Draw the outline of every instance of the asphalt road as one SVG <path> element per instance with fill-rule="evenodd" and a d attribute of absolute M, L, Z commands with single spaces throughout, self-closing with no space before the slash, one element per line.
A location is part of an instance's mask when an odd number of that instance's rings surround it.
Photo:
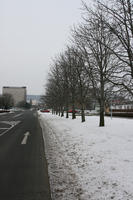
<path fill-rule="evenodd" d="M 45 160 L 44 146 L 41 128 L 40 127 L 37 116 L 37 113 L 33 111 L 21 111 L 13 113 L 7 113 L 3 115 L 0 114 L 0 200 L 50 200 L 50 190 L 48 176 L 46 158 Z"/>

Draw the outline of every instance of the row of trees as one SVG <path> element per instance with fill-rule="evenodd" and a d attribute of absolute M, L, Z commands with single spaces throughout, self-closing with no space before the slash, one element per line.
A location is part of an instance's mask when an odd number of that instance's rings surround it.
<path fill-rule="evenodd" d="M 7 93 L 7 94 L 0 95 L 0 108 L 3 109 L 7 110 L 8 109 L 12 108 L 14 105 L 14 101 L 12 95 Z M 30 104 L 32 103 L 28 103 L 24 101 L 19 102 L 16 106 L 15 104 L 16 107 L 30 109 L 32 105 Z"/>
<path fill-rule="evenodd" d="M 66 47 L 66 50 L 55 58 L 51 67 L 46 87 L 46 92 L 44 98 L 45 104 L 53 109 L 54 112 L 64 115 L 64 109 L 66 112 L 66 117 L 68 117 L 68 111 L 70 104 L 73 111 L 72 118 L 75 119 L 75 104 L 79 102 L 82 113 L 82 122 L 85 122 L 84 107 L 91 95 L 99 102 L 100 108 L 100 119 L 99 126 L 104 126 L 104 111 L 105 105 L 113 96 L 115 92 L 133 97 L 133 0 L 113 0 L 108 3 L 101 1 L 97 1 L 91 9 L 87 4 L 83 3 L 83 10 L 84 14 L 82 23 L 72 29 L 72 41 L 70 45 Z"/>
<path fill-rule="evenodd" d="M 0 108 L 4 109 L 8 109 L 12 107 L 13 107 L 14 103 L 12 96 L 9 94 L 2 94 L 4 95 L 0 95 Z"/>

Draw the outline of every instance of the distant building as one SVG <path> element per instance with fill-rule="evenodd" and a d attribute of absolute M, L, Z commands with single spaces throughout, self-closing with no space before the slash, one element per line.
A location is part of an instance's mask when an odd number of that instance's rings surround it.
<path fill-rule="evenodd" d="M 27 95 L 27 102 L 29 103 L 33 106 L 38 106 L 38 105 L 40 102 L 40 97 L 42 96 L 38 95 Z"/>
<path fill-rule="evenodd" d="M 14 104 L 15 106 L 19 104 L 21 102 L 26 102 L 26 87 L 3 87 L 3 94 L 8 94 L 12 95 L 13 101 L 14 99 Z"/>

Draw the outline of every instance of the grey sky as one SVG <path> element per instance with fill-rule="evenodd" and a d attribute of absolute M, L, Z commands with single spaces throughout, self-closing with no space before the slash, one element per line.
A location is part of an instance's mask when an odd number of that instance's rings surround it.
<path fill-rule="evenodd" d="M 49 65 L 52 57 L 62 50 L 67 42 L 70 35 L 70 27 L 81 19 L 81 0 L 0 0 L 0 25 L 1 29 L 0 34 L 0 91 L 3 86 L 27 86 L 28 94 L 43 94 L 43 86 L 45 83 L 46 77 L 49 70 Z"/>

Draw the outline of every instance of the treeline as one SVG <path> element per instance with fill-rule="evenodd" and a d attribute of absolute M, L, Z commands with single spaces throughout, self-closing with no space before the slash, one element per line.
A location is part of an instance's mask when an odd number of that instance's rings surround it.
<path fill-rule="evenodd" d="M 73 111 L 72 116 L 73 120 L 75 117 L 75 104 L 79 102 L 82 113 L 81 118 L 83 123 L 85 120 L 84 108 L 90 94 L 99 102 L 100 108 L 100 119 L 99 126 L 104 126 L 104 111 L 105 105 L 113 96 L 115 92 L 133 97 L 133 0 L 113 0 L 108 3 L 104 1 L 96 1 L 92 8 L 85 3 L 83 3 L 82 10 L 82 23 L 80 23 L 71 30 L 71 44 L 66 47 L 65 51 L 61 53 L 53 60 L 46 86 L 46 91 L 43 99 L 47 107 L 52 108 L 53 112 L 62 116 L 64 116 L 64 111 L 66 111 L 66 117 L 68 117 L 68 112 L 70 105 Z"/>
<path fill-rule="evenodd" d="M 14 101 L 11 95 L 9 94 L 2 94 L 4 95 L 0 95 L 0 109 L 5 109 L 6 110 L 12 107 L 13 107 L 14 103 Z"/>
<path fill-rule="evenodd" d="M 6 94 L 0 95 L 0 109 L 2 109 L 7 110 L 15 106 L 16 107 L 21 108 L 30 109 L 32 105 L 30 103 L 23 101 L 20 102 L 16 105 L 14 105 L 14 100 L 11 94 L 5 93 Z"/>

